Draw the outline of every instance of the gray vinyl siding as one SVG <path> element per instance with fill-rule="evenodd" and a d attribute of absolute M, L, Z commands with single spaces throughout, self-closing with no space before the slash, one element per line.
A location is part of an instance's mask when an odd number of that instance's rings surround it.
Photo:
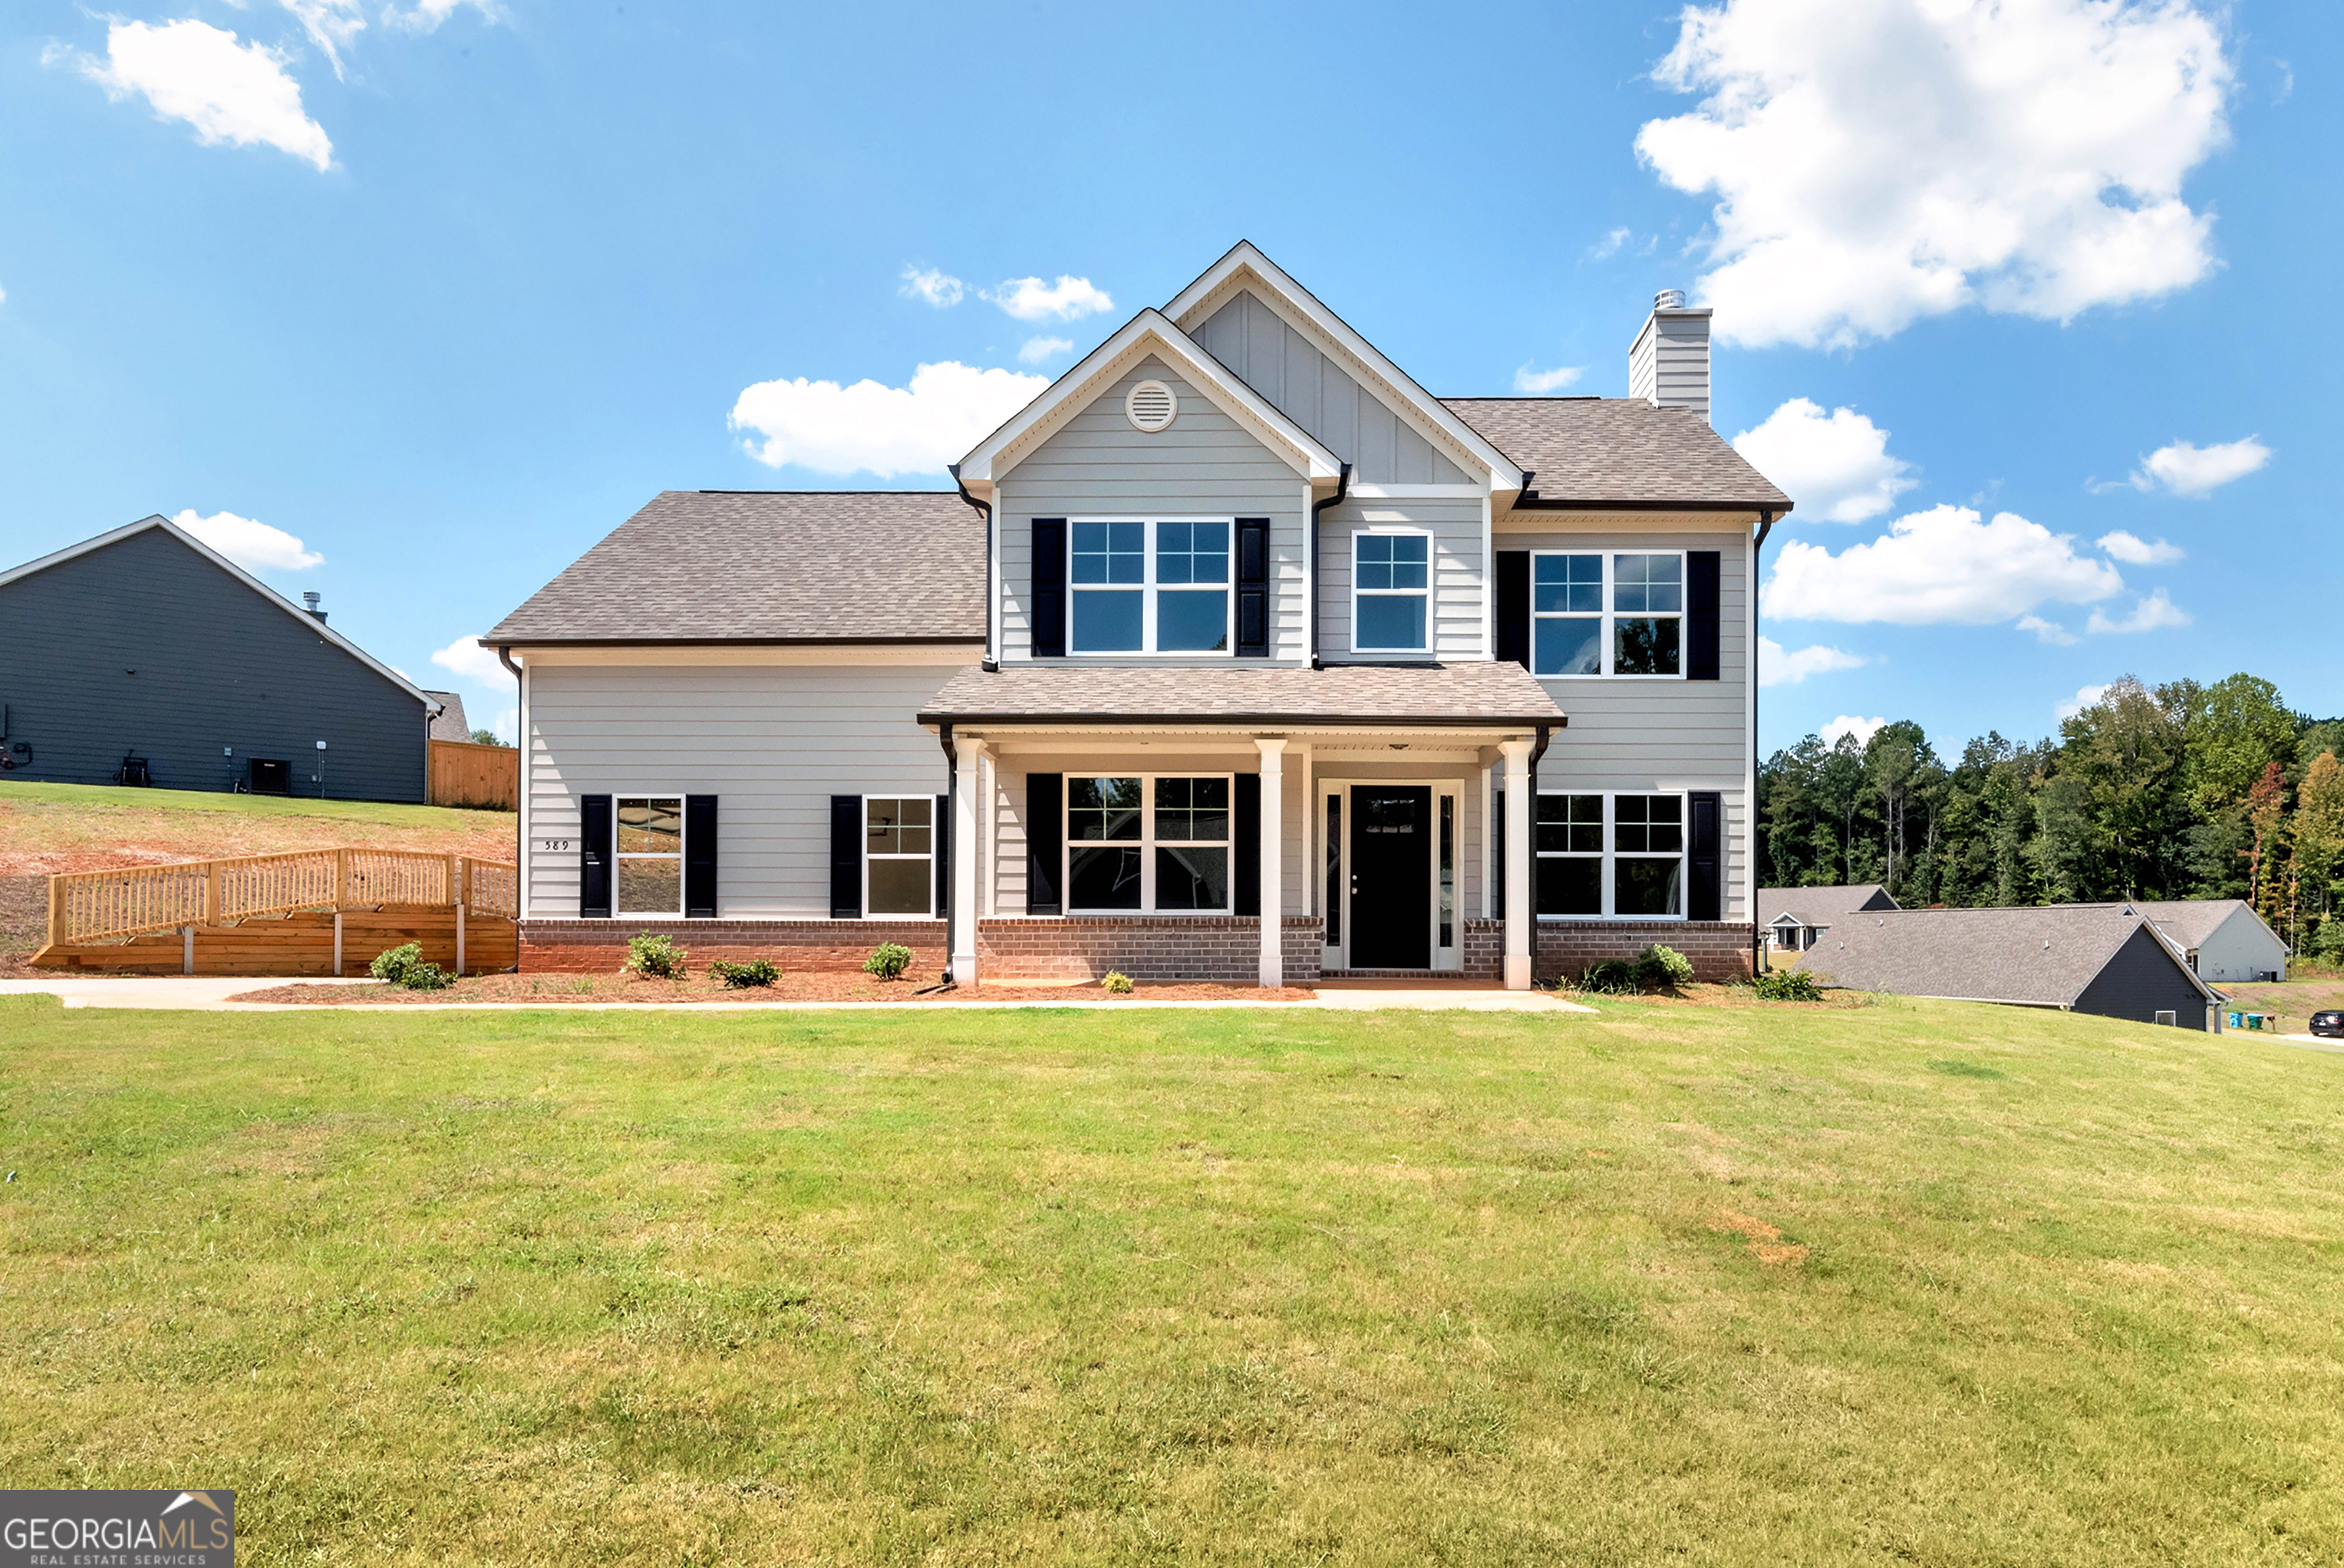
<path fill-rule="evenodd" d="M 2074 1011 L 2153 1024 L 2157 1010 L 2174 1011 L 2176 1026 L 2205 1031 L 2208 1023 L 2207 1000 L 2152 927 L 2145 923 L 2129 936 L 2075 1001 Z"/>
<path fill-rule="evenodd" d="M 2258 981 L 2266 972 L 2285 975 L 2288 958 L 2287 947 L 2243 905 L 2219 924 L 2198 946 L 2198 974 L 2208 983 Z"/>
<path fill-rule="evenodd" d="M 1666 793 L 1711 789 L 1724 793 L 1727 919 L 1750 918 L 1745 890 L 1750 865 L 1749 804 L 1744 788 L 1751 745 L 1746 684 L 1750 664 L 1746 540 L 1738 533 L 1633 531 L 1499 534 L 1497 550 L 1599 551 L 1717 550 L 1720 553 L 1720 678 L 1714 682 L 1597 677 L 1549 680 L 1541 683 L 1568 716 L 1568 727 L 1555 733 L 1541 767 L 1541 789 Z"/>
<path fill-rule="evenodd" d="M 1710 319 L 1704 315 L 1654 314 L 1632 349 L 1630 396 L 1661 404 L 1692 409 L 1706 421 L 1711 409 Z"/>
<path fill-rule="evenodd" d="M 1467 661 L 1486 659 L 1488 572 L 1484 554 L 1484 501 L 1472 497 L 1398 500 L 1352 499 L 1320 514 L 1319 653 L 1325 659 L 1359 662 Z M 1352 557 L 1354 531 L 1376 527 L 1426 530 L 1432 535 L 1429 653 L 1369 654 L 1352 652 Z"/>
<path fill-rule="evenodd" d="M 1001 569 L 1000 650 L 1005 662 L 1031 657 L 1031 521 L 1036 517 L 1096 515 L 1154 517 L 1191 515 L 1268 517 L 1270 521 L 1271 658 L 1284 663 L 1306 660 L 1308 484 L 1294 469 L 1152 355 L 1121 379 L 1002 477 L 996 491 Z M 1178 399 L 1178 415 L 1169 429 L 1152 434 L 1137 430 L 1123 412 L 1129 387 L 1150 378 L 1166 383 Z"/>
<path fill-rule="evenodd" d="M 829 811 L 833 794 L 936 795 L 945 791 L 945 762 L 937 740 L 914 723 L 916 711 L 954 674 L 952 667 L 541 665 L 530 670 L 528 711 L 529 913 L 539 919 L 575 916 L 578 898 L 580 796 L 594 794 L 712 794 L 719 797 L 719 916 L 728 919 L 827 917 L 830 912 Z"/>
<path fill-rule="evenodd" d="M 128 751 L 146 758 L 157 786 L 222 792 L 247 779 L 252 757 L 288 762 L 295 795 L 419 803 L 426 794 L 428 712 L 422 701 L 324 635 L 313 622 L 156 526 L 0 587 L 0 700 L 7 708 L 5 744 L 29 746 L 5 780 L 107 784 Z M 328 744 L 320 779 L 318 741 Z"/>
<path fill-rule="evenodd" d="M 1464 484 L 1470 477 L 1414 426 L 1353 378 L 1250 291 L 1241 291 L 1201 325 L 1194 336 L 1208 353 L 1341 459 L 1354 463 L 1354 480 L 1369 483 Z"/>

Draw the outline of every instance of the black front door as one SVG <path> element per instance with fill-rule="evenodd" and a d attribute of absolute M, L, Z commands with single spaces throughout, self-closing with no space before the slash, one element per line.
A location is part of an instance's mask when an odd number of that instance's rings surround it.
<path fill-rule="evenodd" d="M 1430 968 L 1430 787 L 1354 786 L 1351 792 L 1349 965 L 1355 968 Z"/>

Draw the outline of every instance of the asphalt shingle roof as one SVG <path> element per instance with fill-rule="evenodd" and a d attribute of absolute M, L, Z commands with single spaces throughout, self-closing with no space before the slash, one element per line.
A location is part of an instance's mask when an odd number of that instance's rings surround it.
<path fill-rule="evenodd" d="M 952 491 L 755 492 L 663 491 L 488 632 L 491 643 L 716 642 L 981 642 L 985 636 L 985 525 L 981 515 Z"/>
<path fill-rule="evenodd" d="M 425 689 L 424 695 L 442 704 L 442 711 L 430 719 L 428 733 L 430 740 L 470 743 L 471 736 L 461 696 L 454 693 Z"/>
<path fill-rule="evenodd" d="M 1445 398 L 1441 401 L 1532 476 L 1525 501 L 1717 505 L 1787 511 L 1792 501 L 1752 466 L 1696 412 L 1680 408 L 1656 408 L 1641 398 Z"/>
<path fill-rule="evenodd" d="M 2136 906 L 2185 949 L 2198 947 L 2225 921 L 2246 905 L 2241 900 L 2193 900 L 2186 901 L 2138 901 Z"/>
<path fill-rule="evenodd" d="M 1565 715 L 1538 682 L 1513 663 L 1465 663 L 1457 664 L 1308 667 L 1081 667 L 1013 664 L 990 673 L 975 667 L 960 673 L 925 704 L 921 722 L 1246 723 L 1278 725 L 1353 722 L 1523 726 L 1564 724 Z"/>
<path fill-rule="evenodd" d="M 1881 884 L 1759 889 L 1757 896 L 1757 919 L 1768 925 L 1786 912 L 1805 926 L 1833 926 L 1853 912 L 1869 908 L 1893 909 L 1898 907 Z"/>
<path fill-rule="evenodd" d="M 2057 1006 L 2072 1005 L 2146 918 L 2131 905 L 2111 904 L 1957 909 L 1864 911 L 1840 916 L 1815 947 L 1799 956 L 1800 966 L 1846 987 L 1919 996 Z M 2188 971 L 2167 948 L 2177 970 Z"/>

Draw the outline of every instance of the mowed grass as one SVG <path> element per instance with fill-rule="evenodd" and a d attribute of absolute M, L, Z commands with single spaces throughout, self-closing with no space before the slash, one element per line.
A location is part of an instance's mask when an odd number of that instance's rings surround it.
<path fill-rule="evenodd" d="M 11 1486 L 233 1486 L 248 1563 L 2333 1563 L 2344 1551 L 2344 1056 L 2042 1012 L 1889 1000 L 1863 1011 L 1607 1005 L 1600 1017 L 1219 1012 L 674 1015 L 176 1015 L 76 1011 L 30 999 L 0 1005 L 0 1448 Z"/>
<path fill-rule="evenodd" d="M 196 858 L 359 845 L 511 859 L 515 814 L 399 804 L 174 790 L 9 781 L 0 784 L 0 851 L 11 858 L 110 853 L 114 864 L 133 864 L 160 853 Z"/>

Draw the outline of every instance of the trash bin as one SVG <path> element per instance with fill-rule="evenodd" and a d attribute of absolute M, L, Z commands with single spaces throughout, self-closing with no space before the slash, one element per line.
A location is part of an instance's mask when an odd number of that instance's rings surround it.
<path fill-rule="evenodd" d="M 2240 1011 L 2233 1010 L 2227 1013 L 2227 1027 L 2233 1029 L 2238 1029 L 2244 1027 L 2244 1014 Z"/>

